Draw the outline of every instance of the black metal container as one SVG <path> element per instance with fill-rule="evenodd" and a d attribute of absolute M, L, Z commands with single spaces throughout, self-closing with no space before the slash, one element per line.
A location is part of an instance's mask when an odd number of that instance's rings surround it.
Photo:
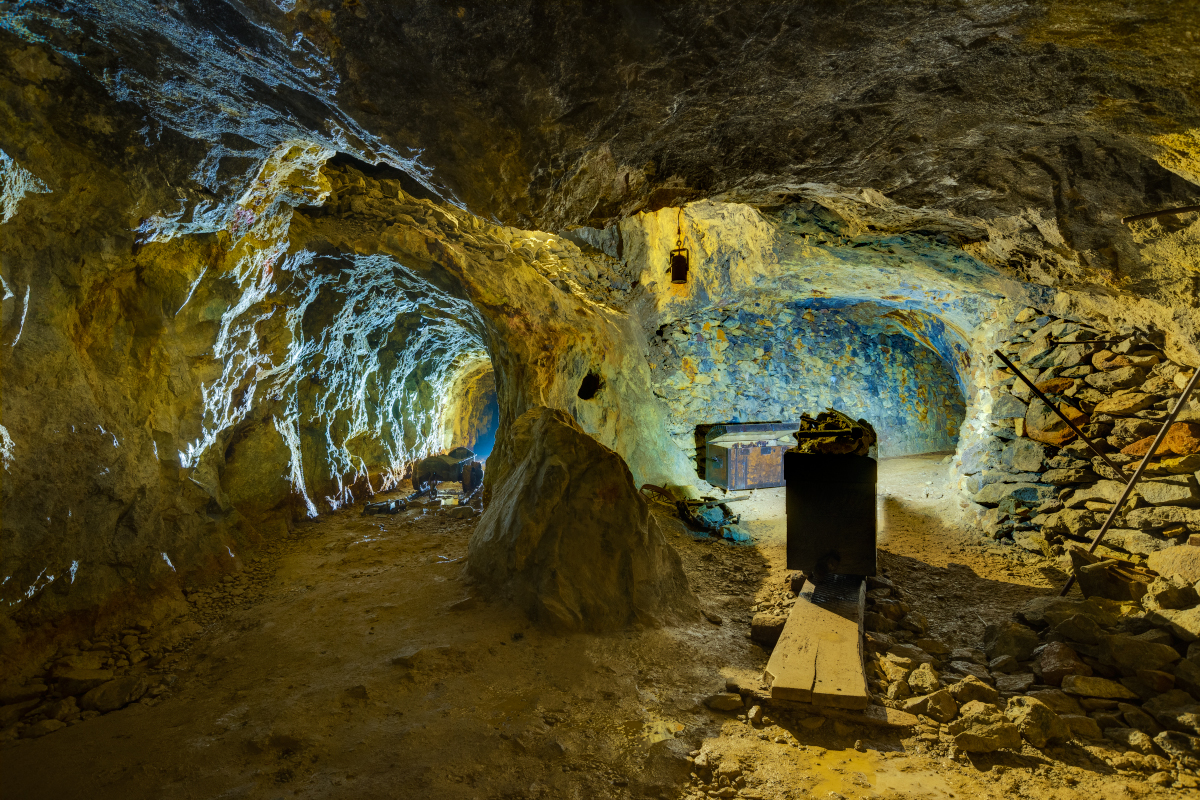
<path fill-rule="evenodd" d="M 867 456 L 815 454 L 788 452 L 784 454 L 784 476 L 786 484 L 787 548 L 787 567 L 812 576 L 839 574 L 870 576 L 877 573 L 876 548 L 876 505 L 877 461 Z"/>

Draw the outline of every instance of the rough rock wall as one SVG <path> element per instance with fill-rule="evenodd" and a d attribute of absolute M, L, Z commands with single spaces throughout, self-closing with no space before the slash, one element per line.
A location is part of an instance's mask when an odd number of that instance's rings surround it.
<path fill-rule="evenodd" d="M 820 297 L 891 303 L 900 312 L 922 311 L 962 334 L 963 352 L 937 351 L 965 378 L 967 444 L 986 434 L 989 368 L 979 358 L 1019 302 L 1091 320 L 1151 321 L 1167 334 L 1166 352 L 1194 352 L 1196 226 L 1183 219 L 1119 227 L 1117 215 L 1195 200 L 1195 119 L 1182 25 L 1174 13 L 1132 21 L 1116 6 L 985 5 L 969 14 L 925 8 L 827 18 L 808 9 L 721 9 L 683 4 L 639 21 L 615 20 L 597 45 L 594 21 L 573 6 L 540 14 L 506 6 L 455 20 L 436 5 L 405 12 L 359 5 L 233 8 L 218 16 L 190 4 L 132 1 L 53 6 L 32 2 L 0 8 L 0 69 L 3 332 L 12 357 L 3 360 L 3 599 L 23 625 L 170 592 L 178 570 L 218 571 L 298 510 L 336 504 L 437 442 L 442 381 L 486 346 L 502 381 L 503 425 L 537 404 L 569 410 L 587 432 L 628 458 L 635 479 L 677 479 L 691 470 L 667 440 L 666 411 L 652 399 L 644 337 L 665 324 L 768 294 L 788 303 Z M 698 269 L 688 287 L 673 289 L 663 280 L 678 213 L 637 213 L 602 231 L 577 231 L 603 258 L 551 234 L 493 226 L 458 210 L 413 197 L 448 188 L 480 214 L 578 224 L 703 195 L 768 204 L 691 203 L 682 218 Z M 319 167 L 335 150 L 398 168 L 382 180 Z M 1128 24 L 1178 43 L 1150 59 Z M 524 83 L 511 94 L 489 78 L 502 73 Z M 441 183 L 406 148 L 422 146 Z M 577 389 L 592 374 L 599 390 L 585 401 Z M 493 44 L 463 49 L 465 30 Z M 713 69 L 696 70 L 695 56 L 705 52 Z M 747 59 L 724 58 L 748 42 Z M 664 62 L 662 41 L 680 44 Z M 653 45 L 637 32 L 664 32 Z"/>
<path fill-rule="evenodd" d="M 670 428 L 676 442 L 691 450 L 693 429 L 701 423 L 796 420 L 805 412 L 815 414 L 832 405 L 856 418 L 867 418 L 879 433 L 879 455 L 885 457 L 954 450 L 966 408 L 956 376 L 935 351 L 901 332 L 885 307 L 840 309 L 797 304 L 775 307 L 756 304 L 752 311 L 740 308 L 718 309 L 706 315 L 660 328 L 651 348 L 655 366 L 655 391 L 676 410 Z"/>
<path fill-rule="evenodd" d="M 5 219 L 0 236 L 0 544 L 0 662 L 36 657 L 52 637 L 68 638 L 169 609 L 180 601 L 179 586 L 237 567 L 248 550 L 287 531 L 292 519 L 346 502 L 401 475 L 409 461 L 440 445 L 443 388 L 461 359 L 477 358 L 483 347 L 471 309 L 385 257 L 285 252 L 293 205 L 319 201 L 335 187 L 319 170 L 333 151 L 313 142 L 287 141 L 247 168 L 237 189 L 221 199 L 205 191 L 193 172 L 204 148 L 167 130 L 151 139 L 136 107 L 113 103 L 107 92 L 67 60 L 4 37 L 0 58 L 13 69 L 0 70 L 0 187 Z"/>
<path fill-rule="evenodd" d="M 298 213 L 291 227 L 291 253 L 328 252 L 388 257 L 404 264 L 423 279 L 471 305 L 497 379 L 501 436 L 514 419 L 536 405 L 567 410 L 588 434 L 625 457 L 637 482 L 658 482 L 687 472 L 687 462 L 668 440 L 665 408 L 653 399 L 644 335 L 635 317 L 586 292 L 573 276 L 594 273 L 593 259 L 570 240 L 550 234 L 496 226 L 461 210 L 414 198 L 393 185 L 386 193 L 354 190 L 349 196 L 333 195 L 325 205 Z M 588 374 L 598 378 L 598 392 L 584 400 L 578 391 Z"/>
<path fill-rule="evenodd" d="M 996 539 L 1048 557 L 1059 556 L 1072 541 L 1086 548 L 1122 492 L 1125 481 L 1100 458 L 999 360 L 993 359 L 990 436 L 973 452 L 966 485 L 976 501 L 990 508 L 983 516 L 984 528 Z M 1161 332 L 1085 324 L 1027 307 L 1015 319 L 1000 350 L 1128 476 L 1145 454 L 1193 370 L 1166 357 Z M 1198 405 L 1192 404 L 1174 426 L 1097 552 L 1141 562 L 1154 552 L 1179 543 L 1200 528 L 1194 509 L 1200 506 L 1200 431 Z"/>

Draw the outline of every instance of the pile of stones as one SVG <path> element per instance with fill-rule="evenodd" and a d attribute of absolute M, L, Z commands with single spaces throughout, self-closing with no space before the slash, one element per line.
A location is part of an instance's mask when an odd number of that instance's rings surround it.
<path fill-rule="evenodd" d="M 0 684 L 0 742 L 38 737 L 124 707 L 135 702 L 153 706 L 175 681 L 175 670 L 182 667 L 183 651 L 205 626 L 219 620 L 236 607 L 248 605 L 262 597 L 267 579 L 274 573 L 278 552 L 300 536 L 293 532 L 284 543 L 265 548 L 263 556 L 249 559 L 249 567 L 236 575 L 228 574 L 210 586 L 184 590 L 193 613 L 156 631 L 151 621 L 141 621 L 132 627 L 60 650 L 39 672 L 20 683 Z"/>
<path fill-rule="evenodd" d="M 872 631 L 866 635 L 868 683 L 876 702 L 917 715 L 924 728 L 920 739 L 933 750 L 974 753 L 1031 748 L 1049 751 L 1072 742 L 1118 771 L 1146 774 L 1152 783 L 1179 788 L 1200 788 L 1200 629 L 1193 626 L 1200 617 L 1200 596 L 1193 586 L 1160 577 L 1139 604 L 1101 599 L 1037 598 L 1022 606 L 1011 620 L 987 626 L 981 648 L 951 648 L 931 638 L 904 636 L 912 631 Z M 873 606 L 895 599 L 895 586 L 888 595 L 871 588 Z M 871 623 L 888 616 L 877 613 Z"/>
<path fill-rule="evenodd" d="M 965 489 L 984 507 L 983 526 L 987 536 L 1045 558 L 1061 559 L 1071 542 L 1089 543 L 1121 494 L 1125 482 L 1004 364 L 995 359 L 990 381 L 993 404 L 986 437 L 959 456 Z M 1122 335 L 1027 308 L 1017 316 L 1012 335 L 999 349 L 1127 475 L 1141 461 L 1191 374 L 1191 369 L 1171 361 L 1149 335 L 1137 332 Z M 1175 422 L 1130 500 L 1123 507 L 1097 553 L 1142 564 L 1155 551 L 1184 543 L 1189 533 L 1200 532 L 1200 486 L 1195 475 L 1200 468 L 1200 423 Z"/>
<path fill-rule="evenodd" d="M 251 559 L 249 567 L 238 574 L 225 574 L 218 583 L 202 588 L 188 587 L 185 591 L 185 597 L 194 610 L 195 618 L 206 625 L 222 618 L 234 608 L 248 605 L 262 598 L 264 591 L 263 582 L 274 573 L 274 561 L 264 557 Z M 267 551 L 273 554 L 279 551 L 276 546 Z"/>
<path fill-rule="evenodd" d="M 909 642 L 924 636 L 929 629 L 929 622 L 922 613 L 913 609 L 902 597 L 901 590 L 885 577 L 867 577 L 868 605 L 863 624 L 868 630 L 886 632 L 892 641 Z M 752 607 L 750 639 L 766 647 L 773 647 L 777 642 L 806 579 L 804 573 L 796 571 L 785 574 L 782 584 L 768 590 L 768 594 Z"/>
<path fill-rule="evenodd" d="M 175 681 L 172 670 L 179 653 L 201 629 L 194 621 L 186 620 L 156 632 L 148 620 L 94 641 L 82 641 L 77 646 L 64 649 L 43 665 L 42 671 L 30 677 L 22 684 L 10 684 L 0 687 L 0 742 L 39 737 L 119 709 L 135 702 L 153 706 Z"/>
<path fill-rule="evenodd" d="M 724 758 L 712 751 L 703 749 L 694 751 L 687 757 L 693 768 L 691 775 L 689 800 L 709 797 L 722 798 L 748 798 L 752 800 L 763 797 L 749 782 L 754 779 L 749 770 L 733 758 Z"/>

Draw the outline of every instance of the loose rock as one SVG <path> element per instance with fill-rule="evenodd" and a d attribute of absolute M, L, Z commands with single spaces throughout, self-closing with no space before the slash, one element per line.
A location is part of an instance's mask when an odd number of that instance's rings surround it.
<path fill-rule="evenodd" d="M 1069 730 L 1056 713 L 1040 700 L 1031 697 L 1021 696 L 1011 698 L 1008 703 L 1005 714 L 1010 721 L 1017 726 L 1022 737 L 1036 748 L 1041 749 L 1052 741 L 1069 738 Z"/>

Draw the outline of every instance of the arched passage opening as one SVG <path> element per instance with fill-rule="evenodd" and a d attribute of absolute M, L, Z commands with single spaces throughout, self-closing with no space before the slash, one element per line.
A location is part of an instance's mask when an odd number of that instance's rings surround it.
<path fill-rule="evenodd" d="M 453 378 L 447 393 L 447 406 L 443 414 L 443 445 L 445 449 L 464 447 L 471 449 L 479 460 L 486 460 L 494 448 L 500 417 L 495 373 L 490 360 L 475 358 L 463 364 Z"/>
<path fill-rule="evenodd" d="M 656 393 L 676 409 L 670 432 L 681 449 L 697 448 L 698 472 L 704 468 L 703 434 L 708 426 L 722 422 L 789 422 L 831 407 L 870 422 L 879 434 L 878 455 L 883 458 L 955 451 L 966 411 L 965 370 L 968 360 L 964 338 L 939 318 L 925 311 L 878 302 L 822 300 L 785 303 L 760 302 L 709 310 L 660 328 L 651 343 Z"/>

